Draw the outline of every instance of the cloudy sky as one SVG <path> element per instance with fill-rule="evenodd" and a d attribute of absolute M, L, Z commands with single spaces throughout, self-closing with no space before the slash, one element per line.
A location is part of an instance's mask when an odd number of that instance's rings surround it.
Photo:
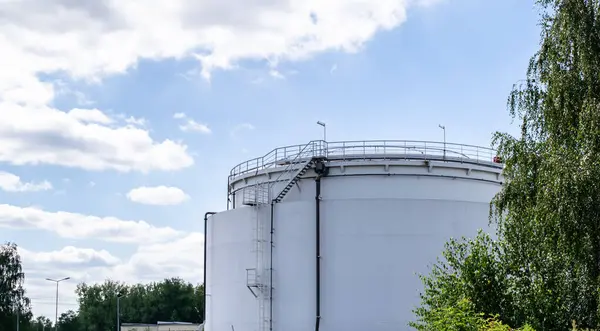
<path fill-rule="evenodd" d="M 262 155 L 277 146 L 304 143 L 322 136 L 317 120 L 328 123 L 328 140 L 398 139 L 443 140 L 438 124 L 446 124 L 448 141 L 488 146 L 493 130 L 514 131 L 504 105 L 512 83 L 522 78 L 530 55 L 536 50 L 539 35 L 533 1 L 513 0 L 13 0 L 0 0 L 0 240 L 17 242 L 24 262 L 27 288 L 35 313 L 53 316 L 54 286 L 43 278 L 72 277 L 61 288 L 59 312 L 77 307 L 74 289 L 78 282 L 96 282 L 108 277 L 129 282 L 148 281 L 177 276 L 196 283 L 202 282 L 202 217 L 204 212 L 223 210 L 226 206 L 226 183 L 229 169 L 243 160 Z"/>

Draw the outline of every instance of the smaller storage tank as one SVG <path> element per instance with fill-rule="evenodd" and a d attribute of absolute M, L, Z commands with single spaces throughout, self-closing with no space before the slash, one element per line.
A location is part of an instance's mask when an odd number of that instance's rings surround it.
<path fill-rule="evenodd" d="M 440 254 L 448 238 L 475 235 L 478 228 L 487 228 L 490 199 L 499 191 L 502 181 L 502 168 L 493 150 L 481 147 L 448 143 L 409 141 L 360 141 L 338 142 L 313 141 L 307 144 L 277 148 L 263 156 L 241 163 L 232 169 L 229 178 L 229 209 L 209 218 L 206 236 L 207 253 L 206 273 L 207 307 L 206 331 L 304 331 L 308 330 L 329 331 L 353 330 L 384 331 L 408 330 L 422 285 L 416 273 L 425 273 Z"/>

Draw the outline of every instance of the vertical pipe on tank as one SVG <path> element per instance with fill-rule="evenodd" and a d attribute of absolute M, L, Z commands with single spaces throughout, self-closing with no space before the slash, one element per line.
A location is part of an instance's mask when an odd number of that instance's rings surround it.
<path fill-rule="evenodd" d="M 203 270 L 204 293 L 204 303 L 203 301 L 204 309 L 204 325 L 206 325 L 207 309 L 206 311 L 207 303 L 207 286 L 206 282 L 207 270 L 207 236 L 208 220 L 208 216 L 216 214 L 216 212 L 206 212 L 204 218 L 204 253 L 203 251 L 204 256 L 203 265 L 204 263 Z"/>
<path fill-rule="evenodd" d="M 325 159 L 318 159 L 315 163 L 315 172 L 317 175 L 315 179 L 315 227 L 316 257 L 315 265 L 316 275 L 316 312 L 315 331 L 319 331 L 321 316 L 321 243 L 321 227 L 320 212 L 321 190 L 321 177 L 328 175 L 328 169 L 325 163 Z"/>
<path fill-rule="evenodd" d="M 274 237 L 274 203 L 275 202 L 271 201 L 270 222 L 270 262 L 269 260 L 270 266 L 270 275 L 269 279 L 270 285 L 269 283 L 270 288 L 269 295 L 269 307 L 270 311 L 269 318 L 269 327 L 270 331 L 274 330 L 273 329 L 273 259 Z"/>
<path fill-rule="evenodd" d="M 321 285 L 320 281 L 321 267 L 320 261 L 321 257 L 320 236 L 321 238 L 320 229 L 320 217 L 321 183 L 321 174 L 318 174 L 315 180 L 316 187 L 315 202 L 316 230 L 315 234 L 316 244 L 316 306 L 316 312 L 315 331 L 319 331 L 320 326 L 321 312 L 321 298 L 320 300 L 321 292 Z"/>

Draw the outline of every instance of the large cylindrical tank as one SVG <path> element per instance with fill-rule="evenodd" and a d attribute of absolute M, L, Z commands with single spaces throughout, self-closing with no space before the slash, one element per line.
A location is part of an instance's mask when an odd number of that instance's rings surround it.
<path fill-rule="evenodd" d="M 232 169 L 229 181 L 229 209 L 210 218 L 207 234 L 207 331 L 308 331 L 390 331 L 409 330 L 408 322 L 414 319 L 413 309 L 419 304 L 419 293 L 423 289 L 417 274 L 427 272 L 451 237 L 474 236 L 479 228 L 488 228 L 489 203 L 502 184 L 502 167 L 492 149 L 447 143 L 404 141 L 330 142 L 314 141 L 308 144 L 275 149 L 266 155 L 243 163 Z"/>

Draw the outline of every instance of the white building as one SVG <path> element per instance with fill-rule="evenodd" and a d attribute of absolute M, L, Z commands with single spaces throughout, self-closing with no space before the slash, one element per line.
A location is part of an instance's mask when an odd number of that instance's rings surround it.
<path fill-rule="evenodd" d="M 160 321 L 155 324 L 131 323 L 121 323 L 121 331 L 202 331 L 203 329 L 202 324 L 198 324 L 183 322 L 162 322 Z"/>

